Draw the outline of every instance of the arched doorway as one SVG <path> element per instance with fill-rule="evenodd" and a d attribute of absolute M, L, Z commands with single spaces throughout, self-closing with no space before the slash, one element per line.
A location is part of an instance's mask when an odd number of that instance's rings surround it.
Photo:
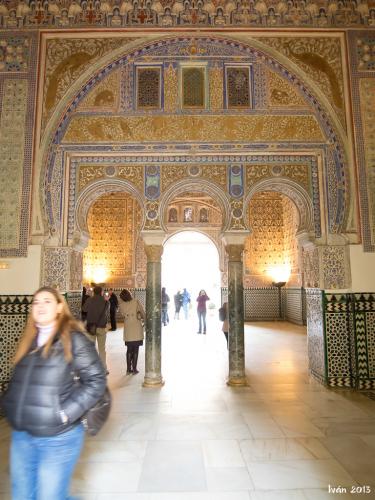
<path fill-rule="evenodd" d="M 164 245 L 162 260 L 162 283 L 170 294 L 172 307 L 173 305 L 172 296 L 179 290 L 186 288 L 189 292 L 191 296 L 191 307 L 195 312 L 196 298 L 201 289 L 205 289 L 210 299 L 208 306 L 208 318 L 220 307 L 221 301 L 221 279 L 219 261 L 219 254 L 216 246 L 208 236 L 200 232 L 192 230 L 187 230 L 176 233 L 170 237 Z"/>

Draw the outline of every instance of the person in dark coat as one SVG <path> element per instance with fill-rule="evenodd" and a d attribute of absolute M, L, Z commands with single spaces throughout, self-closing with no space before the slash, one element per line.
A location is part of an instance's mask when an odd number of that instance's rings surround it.
<path fill-rule="evenodd" d="M 69 487 L 72 474 L 79 457 L 84 442 L 84 428 L 80 419 L 103 396 L 106 385 L 106 375 L 93 343 L 84 331 L 83 325 L 73 318 L 65 301 L 59 292 L 52 288 L 42 287 L 35 293 L 26 327 L 16 352 L 14 371 L 7 391 L 0 401 L 0 405 L 12 429 L 10 456 L 10 468 L 12 495 L 13 500 L 37 499 L 42 500 L 66 500 L 69 496 Z M 74 376 L 79 377 L 79 384 Z"/>
<path fill-rule="evenodd" d="M 182 304 L 182 295 L 179 289 L 176 294 L 174 296 L 175 312 L 174 319 L 179 319 L 179 315 Z"/>
<path fill-rule="evenodd" d="M 85 287 L 83 287 L 82 291 L 81 310 L 81 317 L 82 321 L 86 321 L 87 313 L 83 311 L 83 307 L 85 303 L 90 296 L 87 292 L 87 288 Z"/>
<path fill-rule="evenodd" d="M 83 311 L 87 313 L 87 331 L 92 335 L 94 340 L 97 341 L 98 349 L 100 358 L 108 374 L 106 359 L 106 333 L 108 302 L 103 296 L 103 291 L 101 286 L 95 286 L 93 292 L 93 296 L 86 301 L 83 307 Z"/>
<path fill-rule="evenodd" d="M 117 328 L 116 318 L 116 314 L 118 309 L 119 302 L 118 301 L 117 295 L 114 293 L 112 288 L 110 288 L 109 291 L 109 295 L 110 313 L 111 331 L 115 331 Z"/>

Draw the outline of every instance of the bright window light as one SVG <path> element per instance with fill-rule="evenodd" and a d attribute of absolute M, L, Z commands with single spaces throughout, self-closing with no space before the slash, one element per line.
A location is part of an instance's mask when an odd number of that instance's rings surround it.
<path fill-rule="evenodd" d="M 174 235 L 165 242 L 162 258 L 162 286 L 165 286 L 173 304 L 173 296 L 177 291 L 185 288 L 190 292 L 192 299 L 192 304 L 195 305 L 195 300 L 200 290 L 203 288 L 211 299 L 208 305 L 212 302 L 216 308 L 221 306 L 221 278 L 219 266 L 219 257 L 217 249 L 215 245 L 208 237 L 201 233 L 193 231 L 183 231 Z"/>

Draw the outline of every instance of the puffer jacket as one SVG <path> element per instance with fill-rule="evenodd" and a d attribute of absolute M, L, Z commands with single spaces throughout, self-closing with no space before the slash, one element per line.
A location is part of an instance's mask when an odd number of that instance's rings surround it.
<path fill-rule="evenodd" d="M 42 348 L 34 349 L 21 359 L 15 367 L 8 389 L 1 400 L 1 406 L 9 423 L 13 429 L 20 431 L 26 431 L 35 436 L 51 436 L 65 432 L 78 424 L 81 416 L 97 402 L 104 393 L 106 385 L 106 378 L 105 371 L 99 358 L 93 342 L 80 332 L 71 333 L 73 361 L 69 363 L 65 361 L 63 346 L 58 337 L 51 347 L 49 354 L 47 358 L 42 357 Z M 61 411 L 69 418 L 64 424 Z"/>

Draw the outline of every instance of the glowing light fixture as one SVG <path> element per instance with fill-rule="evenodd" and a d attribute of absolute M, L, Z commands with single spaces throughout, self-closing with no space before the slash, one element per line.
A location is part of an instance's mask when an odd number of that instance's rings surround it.
<path fill-rule="evenodd" d="M 84 274 L 85 276 L 85 280 L 88 282 L 100 283 L 104 283 L 107 281 L 109 273 L 108 272 L 106 268 L 102 266 L 94 266 L 86 265 Z"/>
<path fill-rule="evenodd" d="M 267 273 L 272 279 L 273 283 L 279 283 L 283 282 L 284 284 L 288 281 L 290 277 L 291 271 L 290 265 L 286 264 L 282 265 L 278 265 L 268 268 Z"/>

